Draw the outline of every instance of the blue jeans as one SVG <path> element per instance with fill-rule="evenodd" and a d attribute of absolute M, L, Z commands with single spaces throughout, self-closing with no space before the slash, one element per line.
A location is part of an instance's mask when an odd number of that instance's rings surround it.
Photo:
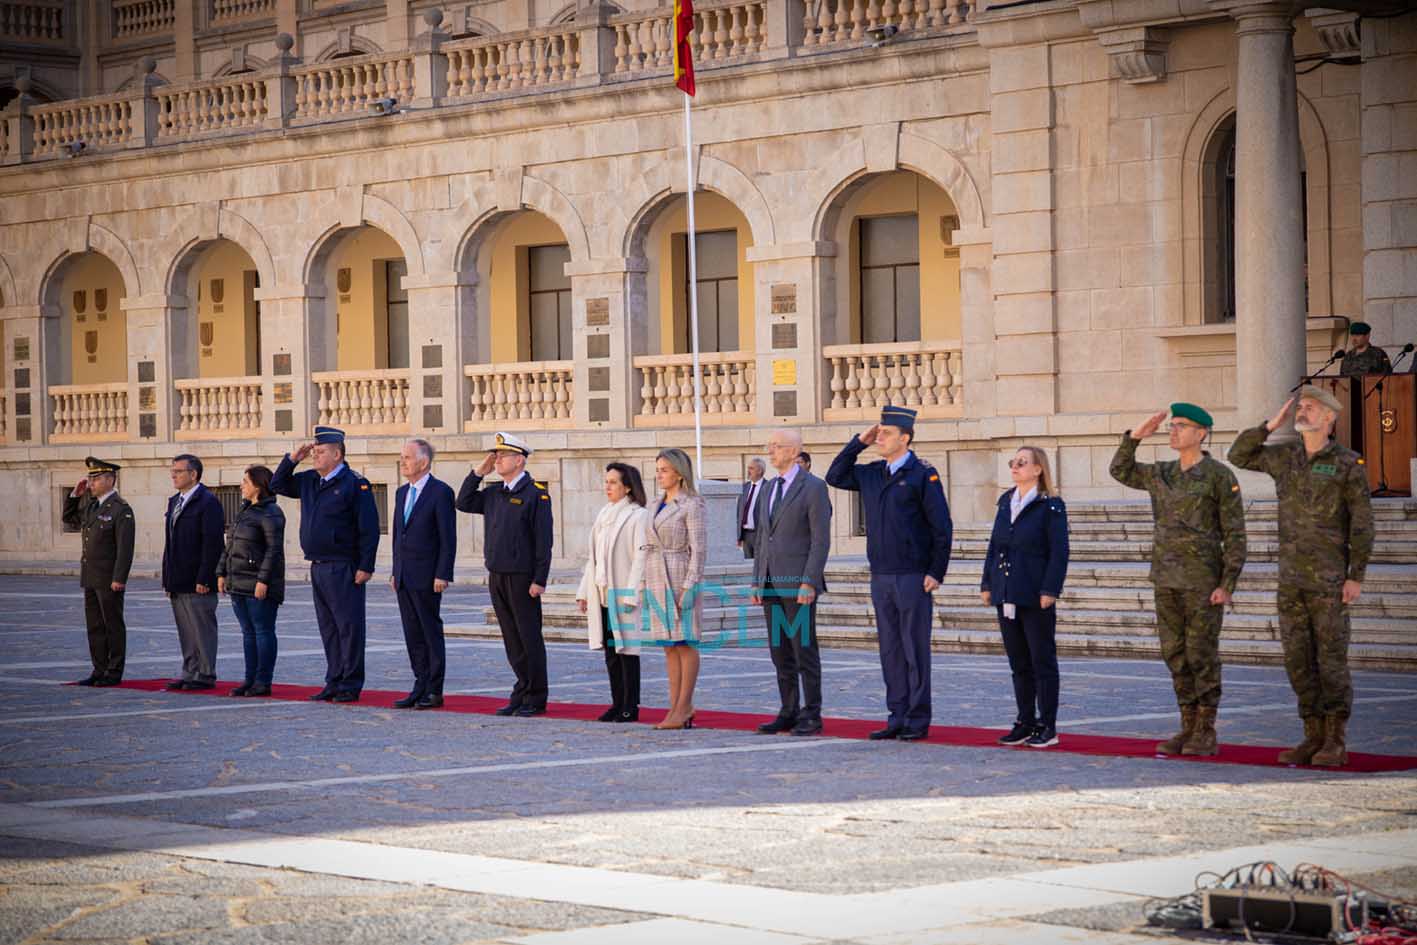
<path fill-rule="evenodd" d="M 245 684 L 271 685 L 278 646 L 275 631 L 276 618 L 279 604 L 245 595 L 232 594 L 231 599 L 234 611 L 242 630 L 245 661 Z"/>

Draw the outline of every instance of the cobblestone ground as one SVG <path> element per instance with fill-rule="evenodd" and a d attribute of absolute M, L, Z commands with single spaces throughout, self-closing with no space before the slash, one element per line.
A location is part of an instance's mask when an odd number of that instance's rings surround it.
<path fill-rule="evenodd" d="M 71 578 L 0 577 L 0 942 L 324 943 L 601 942 L 1124 942 L 1161 940 L 1141 918 L 1146 896 L 1185 893 L 1199 870 L 1270 856 L 1286 866 L 1313 859 L 1399 894 L 1417 894 L 1417 773 L 1371 776 L 1010 750 L 768 737 L 729 731 L 660 732 L 638 726 L 80 688 L 55 685 L 88 674 L 80 596 Z M 1174 710 L 1164 667 L 1149 662 L 1068 660 L 1063 666 L 1062 731 L 1159 737 L 1171 734 Z M 1004 728 L 1012 718 L 1012 694 L 1003 657 L 936 655 L 933 669 L 937 723 Z M 1280 668 L 1228 667 L 1221 740 L 1284 745 L 1298 734 L 1291 695 Z M 1363 751 L 1417 755 L 1417 679 L 1403 674 L 1359 673 L 1350 747 Z M 777 694 L 766 651 L 733 650 L 704 654 L 698 707 L 773 714 Z M 128 601 L 130 680 L 173 676 L 181 665 L 168 604 L 151 583 L 137 582 Z M 831 649 L 823 657 L 828 715 L 879 719 L 883 693 L 874 653 Z M 280 615 L 277 682 L 318 684 L 324 667 L 307 585 L 295 585 Z M 392 592 L 378 584 L 369 598 L 368 689 L 402 689 L 411 681 Z M 448 692 L 503 694 L 512 681 L 498 641 L 460 638 L 449 642 Z M 580 646 L 551 647 L 552 700 L 596 703 L 608 698 L 601 656 Z M 223 680 L 241 677 L 240 630 L 224 604 L 219 670 Z M 444 600 L 449 622 L 481 623 L 485 592 L 461 587 Z M 665 704 L 662 662 L 645 657 L 645 704 Z"/>

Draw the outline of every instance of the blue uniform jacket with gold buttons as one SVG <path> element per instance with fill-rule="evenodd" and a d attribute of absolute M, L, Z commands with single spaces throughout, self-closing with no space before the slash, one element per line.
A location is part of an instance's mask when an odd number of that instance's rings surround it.
<path fill-rule="evenodd" d="M 989 591 L 994 604 L 1011 603 L 1019 606 L 1038 607 L 1040 595 L 1061 597 L 1069 559 L 1069 538 L 1065 503 L 1057 496 L 1038 496 L 1021 510 L 1016 521 L 1010 522 L 1011 502 L 1015 489 L 1008 489 L 1000 499 L 984 565 L 981 589 Z"/>
<path fill-rule="evenodd" d="M 854 436 L 832 463 L 825 478 L 833 487 L 861 493 L 866 523 L 868 561 L 873 574 L 926 574 L 942 582 L 949 563 L 952 541 L 952 523 L 940 476 L 934 467 L 912 454 L 892 476 L 885 460 L 857 465 L 856 458 L 867 447 Z"/>
<path fill-rule="evenodd" d="M 459 491 L 455 506 L 459 511 L 483 515 L 485 524 L 484 559 L 489 572 L 530 574 L 532 583 L 546 587 L 552 559 L 553 531 L 552 505 L 545 483 L 534 481 L 529 474 L 521 477 L 511 491 L 499 480 L 482 489 L 482 477 L 470 472 Z"/>
<path fill-rule="evenodd" d="M 299 499 L 301 504 L 300 540 L 304 557 L 311 561 L 348 561 L 359 571 L 374 573 L 379 534 L 379 515 L 369 482 L 346 466 L 326 483 L 314 469 L 295 473 L 295 463 L 286 455 L 273 474 L 270 488 L 273 493 Z"/>

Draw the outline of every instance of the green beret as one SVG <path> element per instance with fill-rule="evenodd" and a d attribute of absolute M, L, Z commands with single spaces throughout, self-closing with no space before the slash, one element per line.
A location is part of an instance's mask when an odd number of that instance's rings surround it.
<path fill-rule="evenodd" d="M 1180 402 L 1172 404 L 1170 409 L 1173 417 L 1178 417 L 1189 420 L 1206 428 L 1210 428 L 1214 426 L 1213 418 L 1209 413 L 1200 407 L 1189 403 Z"/>
<path fill-rule="evenodd" d="M 1371 334 L 1371 325 L 1362 321 L 1351 322 L 1349 329 L 1349 335 L 1367 335 Z"/>

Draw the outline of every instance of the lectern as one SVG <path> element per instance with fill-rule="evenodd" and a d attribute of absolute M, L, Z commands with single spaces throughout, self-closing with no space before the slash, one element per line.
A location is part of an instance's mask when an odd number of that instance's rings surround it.
<path fill-rule="evenodd" d="M 1388 376 L 1373 375 L 1362 377 L 1362 452 L 1367 465 L 1370 488 L 1375 496 L 1408 496 L 1412 495 L 1411 459 L 1417 456 L 1417 376 L 1407 373 Z"/>

